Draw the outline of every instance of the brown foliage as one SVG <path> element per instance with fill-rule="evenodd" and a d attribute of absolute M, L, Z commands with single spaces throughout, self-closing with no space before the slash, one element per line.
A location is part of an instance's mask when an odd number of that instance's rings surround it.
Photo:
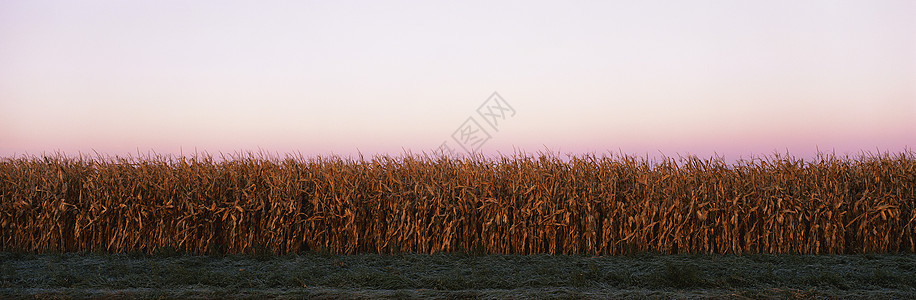
<path fill-rule="evenodd" d="M 618 254 L 638 251 L 736 253 L 815 253 L 916 252 L 916 155 L 908 151 L 893 156 L 889 154 L 840 159 L 825 154 L 810 162 L 779 155 L 728 165 L 718 159 L 680 158 L 652 162 L 628 156 L 599 157 L 588 155 L 561 159 L 553 155 L 453 158 L 410 155 L 356 160 L 337 157 L 284 158 L 250 155 L 215 161 L 210 157 L 93 158 L 57 156 L 9 158 L 0 161 L 0 240 L 3 248 L 33 251 L 153 251 L 164 246 L 194 253 L 222 252 L 236 253 L 264 247 L 278 253 L 321 250 L 337 253 L 371 253 L 463 251 L 482 249 L 491 253 Z"/>

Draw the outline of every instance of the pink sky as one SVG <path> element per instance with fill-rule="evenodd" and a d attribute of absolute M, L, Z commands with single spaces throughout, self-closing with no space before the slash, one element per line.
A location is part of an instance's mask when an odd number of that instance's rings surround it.
<path fill-rule="evenodd" d="M 899 152 L 916 144 L 916 16 L 916 1 L 746 1 L 494 2 L 488 1 L 453 3 L 345 1 L 321 2 L 256 1 L 228 3 L 221 1 L 14 1 L 0 1 L 0 157 L 61 151 L 121 155 L 152 151 L 163 154 L 262 151 L 283 153 L 356 155 L 416 153 L 433 151 L 470 117 L 483 121 L 476 111 L 495 90 L 517 112 L 488 130 L 492 137 L 476 149 L 486 154 L 549 151 L 564 153 L 694 154 L 704 157 L 717 153 L 729 159 L 778 151 L 809 158 L 818 150 L 840 154 L 882 151 Z"/>

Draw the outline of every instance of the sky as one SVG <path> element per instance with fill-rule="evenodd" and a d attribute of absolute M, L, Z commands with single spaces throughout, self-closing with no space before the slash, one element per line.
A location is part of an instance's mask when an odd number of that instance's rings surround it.
<path fill-rule="evenodd" d="M 264 152 L 303 155 L 395 155 L 441 151 L 492 155 L 546 151 L 566 155 L 618 153 L 649 156 L 716 155 L 730 160 L 780 152 L 806 159 L 818 151 L 852 155 L 879 151 L 900 152 L 916 146 L 916 17 L 916 1 L 270 1 L 82 1 L 0 0 L 0 157 L 54 153 L 97 153 L 112 155 Z"/>

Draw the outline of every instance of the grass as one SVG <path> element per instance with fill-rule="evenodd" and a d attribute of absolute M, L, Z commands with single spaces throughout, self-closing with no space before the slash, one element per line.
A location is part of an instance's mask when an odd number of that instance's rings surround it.
<path fill-rule="evenodd" d="M 916 296 L 916 254 L 824 255 L 726 255 L 698 254 L 664 255 L 646 253 L 624 256 L 534 255 L 476 255 L 472 253 L 379 255 L 365 254 L 340 256 L 316 253 L 264 257 L 257 254 L 243 254 L 216 256 L 196 256 L 168 253 L 145 255 L 111 254 L 87 252 L 45 254 L 2 252 L 0 256 L 0 298 L 62 297 L 203 298 L 325 297 L 330 298 L 494 298 L 515 297 L 557 298 L 656 297 L 798 298 L 821 297 L 911 298 Z"/>

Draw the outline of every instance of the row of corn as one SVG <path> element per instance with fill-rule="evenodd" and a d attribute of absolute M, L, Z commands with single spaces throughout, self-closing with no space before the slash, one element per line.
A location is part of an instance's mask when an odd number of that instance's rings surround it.
<path fill-rule="evenodd" d="M 853 159 L 824 155 L 808 161 L 779 155 L 726 164 L 723 160 L 688 157 L 649 160 L 626 156 L 585 155 L 562 158 L 552 154 L 454 158 L 412 155 L 352 159 L 337 157 L 274 157 L 250 154 L 218 159 L 205 155 L 189 157 L 68 157 L 63 154 L 0 159 L 0 247 L 7 250 L 66 251 L 152 252 L 165 246 L 190 253 L 238 253 L 262 248 L 277 253 L 320 251 L 345 254 L 360 253 L 483 251 L 488 253 L 619 254 L 646 251 L 666 253 L 817 253 L 916 252 L 916 153 L 905 153 L 869 155 Z"/>

